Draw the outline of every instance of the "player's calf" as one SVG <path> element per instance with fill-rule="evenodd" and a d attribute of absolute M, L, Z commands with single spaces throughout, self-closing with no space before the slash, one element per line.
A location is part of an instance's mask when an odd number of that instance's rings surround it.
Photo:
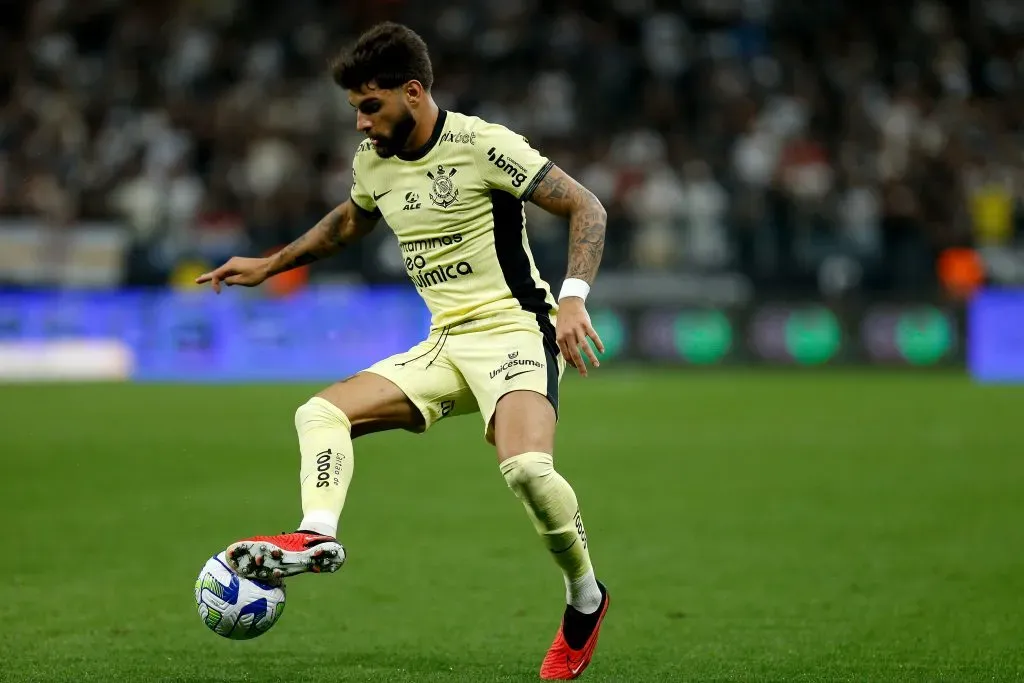
<path fill-rule="evenodd" d="M 584 613 L 594 613 L 603 599 L 597 583 L 588 550 L 588 541 L 575 493 L 567 481 L 554 469 L 552 455 L 545 453 L 532 452 L 519 454 L 500 462 L 500 469 L 509 487 L 522 502 L 535 527 L 563 574 L 566 586 L 566 600 L 569 605 Z"/>

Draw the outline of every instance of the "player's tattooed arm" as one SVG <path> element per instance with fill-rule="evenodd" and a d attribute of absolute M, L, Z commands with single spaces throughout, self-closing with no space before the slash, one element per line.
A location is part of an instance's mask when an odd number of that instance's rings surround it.
<path fill-rule="evenodd" d="M 269 274 L 273 275 L 323 259 L 337 252 L 372 231 L 379 217 L 358 207 L 350 200 L 347 200 L 326 215 L 312 228 L 293 242 L 270 257 Z"/>
<path fill-rule="evenodd" d="M 607 213 L 597 197 L 558 167 L 553 164 L 528 199 L 552 214 L 569 218 L 570 243 L 567 278 L 578 278 L 592 285 L 597 275 L 604 248 Z"/>
<path fill-rule="evenodd" d="M 256 258 L 235 256 L 219 267 L 196 278 L 196 284 L 210 284 L 215 292 L 220 293 L 222 285 L 252 287 L 257 286 L 273 275 L 310 263 L 330 255 L 370 232 L 379 218 L 379 214 L 364 211 L 349 200 L 333 210 L 302 236 L 270 257 Z"/>
<path fill-rule="evenodd" d="M 529 200 L 553 214 L 569 218 L 570 241 L 567 277 L 583 280 L 590 284 L 594 282 L 603 253 L 607 214 L 597 197 L 553 164 L 530 196 Z M 565 361 L 586 377 L 588 370 L 584 357 L 588 358 L 592 367 L 601 365 L 588 339 L 592 340 L 598 351 L 604 353 L 604 345 L 594 328 L 582 298 L 568 295 L 560 300 L 556 328 L 556 341 Z"/>

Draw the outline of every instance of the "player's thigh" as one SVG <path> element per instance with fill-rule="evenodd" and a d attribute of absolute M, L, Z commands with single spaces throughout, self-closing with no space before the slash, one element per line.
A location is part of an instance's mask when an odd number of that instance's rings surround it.
<path fill-rule="evenodd" d="M 451 355 L 455 364 L 465 377 L 478 403 L 488 441 L 498 447 L 499 459 L 533 450 L 551 452 L 557 415 L 559 384 L 565 366 L 554 339 L 554 327 L 547 318 L 520 317 L 493 328 L 454 337 Z"/>
<path fill-rule="evenodd" d="M 525 390 L 515 390 L 505 394 L 498 400 L 493 418 L 493 442 L 496 448 L 499 463 L 518 454 L 529 452 L 539 452 L 553 454 L 557 416 L 555 408 L 548 398 L 537 391 Z"/>
<path fill-rule="evenodd" d="M 443 340 L 430 338 L 407 351 L 382 360 L 346 381 L 328 388 L 321 395 L 336 404 L 352 421 L 354 436 L 392 429 L 402 429 L 421 433 L 441 419 L 477 411 L 477 404 L 464 378 L 447 357 Z M 356 413 L 352 416 L 339 401 L 343 401 Z"/>

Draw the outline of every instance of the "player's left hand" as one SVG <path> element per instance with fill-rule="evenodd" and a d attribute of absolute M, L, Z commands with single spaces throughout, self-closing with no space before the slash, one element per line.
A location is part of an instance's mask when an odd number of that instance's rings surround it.
<path fill-rule="evenodd" d="M 562 354 L 568 363 L 579 371 L 582 376 L 588 376 L 587 368 L 580 351 L 581 347 L 592 365 L 596 368 L 600 363 L 588 339 L 593 341 L 598 351 L 603 353 L 605 348 L 599 336 L 592 326 L 590 317 L 583 300 L 578 297 L 567 297 L 559 302 L 556 329 L 556 340 Z"/>

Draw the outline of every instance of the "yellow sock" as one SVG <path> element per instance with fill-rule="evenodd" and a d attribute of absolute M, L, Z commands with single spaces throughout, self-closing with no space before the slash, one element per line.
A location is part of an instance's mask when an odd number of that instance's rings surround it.
<path fill-rule="evenodd" d="M 339 519 L 353 474 L 354 463 L 350 421 L 342 411 L 325 399 L 314 397 L 298 408 L 295 414 L 295 425 L 299 440 L 301 457 L 300 480 L 303 516 L 299 529 L 335 537 Z"/>
<path fill-rule="evenodd" d="M 545 453 L 529 452 L 514 456 L 500 463 L 500 469 L 509 487 L 524 504 L 537 532 L 542 538 L 562 572 L 565 581 L 567 602 L 581 612 L 591 613 L 600 606 L 602 596 L 595 577 L 589 554 L 587 539 L 575 493 L 567 481 L 554 470 L 552 456 Z"/>

